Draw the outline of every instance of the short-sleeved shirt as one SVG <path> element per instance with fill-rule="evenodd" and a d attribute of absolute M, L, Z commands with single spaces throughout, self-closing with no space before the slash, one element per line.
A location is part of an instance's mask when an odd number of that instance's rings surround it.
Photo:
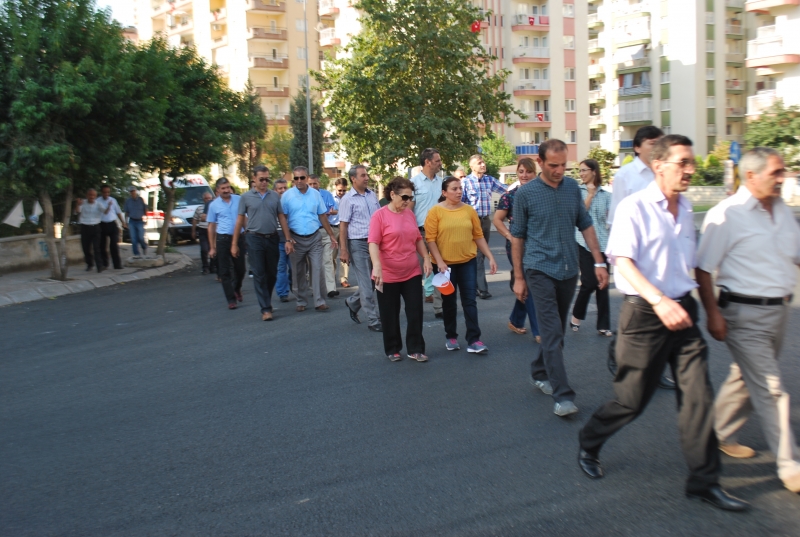
<path fill-rule="evenodd" d="M 442 178 L 437 175 L 432 179 L 427 177 L 422 171 L 410 179 L 414 187 L 414 212 L 418 227 L 423 227 L 427 214 L 431 207 L 437 204 L 442 192 Z"/>
<path fill-rule="evenodd" d="M 467 203 L 475 209 L 480 217 L 490 216 L 492 213 L 492 192 L 496 192 L 502 194 L 506 192 L 507 188 L 495 178 L 486 174 L 482 175 L 480 179 L 471 173 L 462 179 L 462 202 Z"/>
<path fill-rule="evenodd" d="M 114 222 L 117 220 L 118 215 L 121 215 L 121 211 L 117 201 L 113 197 L 109 197 L 107 201 L 100 196 L 95 202 L 99 203 L 103 213 L 101 217 L 101 222 L 107 223 Z M 110 208 L 107 213 L 105 211 L 110 205 Z"/>
<path fill-rule="evenodd" d="M 208 229 L 208 221 L 203 221 L 201 217 L 205 214 L 207 216 L 208 206 L 210 205 L 211 201 L 205 202 L 197 207 L 193 217 L 193 221 L 198 228 L 203 229 Z"/>
<path fill-rule="evenodd" d="M 337 210 L 337 205 L 332 194 L 328 190 L 324 189 L 320 189 L 319 192 L 327 209 L 328 213 L 331 210 Z M 338 217 L 338 215 L 328 215 L 328 220 L 330 224 L 334 224 L 331 222 L 331 218 L 335 216 Z M 338 218 L 336 218 L 336 222 L 338 225 Z"/>
<path fill-rule="evenodd" d="M 141 220 L 146 215 L 147 209 L 146 205 L 141 197 L 137 197 L 136 199 L 130 198 L 126 199 L 124 206 L 124 211 L 127 217 L 134 220 Z"/>
<path fill-rule="evenodd" d="M 287 218 L 289 227 L 292 233 L 303 235 L 310 235 L 317 232 L 321 226 L 319 216 L 326 213 L 327 209 L 318 191 L 309 187 L 304 194 L 297 187 L 293 187 L 284 192 L 281 198 L 281 203 L 283 211 Z"/>
<path fill-rule="evenodd" d="M 516 192 L 519 186 L 511 188 L 501 196 L 496 209 L 507 211 L 507 218 L 509 222 L 509 228 L 513 223 L 513 205 Z M 510 257 L 511 247 L 511 241 L 506 238 L 506 252 Z"/>
<path fill-rule="evenodd" d="M 448 264 L 454 264 L 465 263 L 476 257 L 477 251 L 476 239 L 484 238 L 480 220 L 474 208 L 467 204 L 453 210 L 447 209 L 438 204 L 429 210 L 424 226 L 427 242 L 435 242 L 444 262 Z"/>
<path fill-rule="evenodd" d="M 608 228 L 608 215 L 610 207 L 612 194 L 602 189 L 597 189 L 588 211 L 592 219 L 594 228 L 600 247 L 600 251 L 605 251 L 607 246 L 609 233 Z M 589 251 L 582 233 L 576 230 L 575 237 L 579 245 Z M 584 183 L 580 187 L 582 199 L 584 202 L 588 196 L 588 189 Z"/>
<path fill-rule="evenodd" d="M 619 205 L 611 231 L 606 251 L 610 264 L 615 265 L 618 257 L 630 258 L 644 277 L 669 298 L 676 299 L 682 297 L 698 286 L 689 274 L 695 267 L 695 231 L 691 204 L 683 195 L 679 195 L 677 220 L 667 209 L 668 201 L 655 180 L 647 188 L 624 199 Z M 639 294 L 621 274 L 615 273 L 615 285 L 619 291 L 627 295 Z"/>
<path fill-rule="evenodd" d="M 364 239 L 368 238 L 369 230 L 369 225 L 372 215 L 380 209 L 380 204 L 373 190 L 367 188 L 364 194 L 360 194 L 352 187 L 343 197 L 339 206 L 339 212 L 340 222 L 344 222 L 348 224 L 347 231 L 347 239 Z"/>
<path fill-rule="evenodd" d="M 95 202 L 90 204 L 88 201 L 84 200 L 82 204 L 78 206 L 79 218 L 79 224 L 84 225 L 97 225 L 101 222 L 103 210 L 106 208 L 101 206 L 98 200 L 96 198 Z"/>
<path fill-rule="evenodd" d="M 340 206 L 341 198 L 337 195 L 333 195 L 333 199 L 334 201 L 335 207 L 334 207 L 338 214 L 330 215 L 328 216 L 329 222 L 331 226 L 338 226 L 340 222 L 338 211 L 340 210 Z"/>
<path fill-rule="evenodd" d="M 269 235 L 276 233 L 277 229 L 277 215 L 283 213 L 280 195 L 273 191 L 268 189 L 263 197 L 257 190 L 247 192 L 241 196 L 238 209 L 238 215 L 247 215 L 247 221 L 246 230 L 251 232 Z"/>
<path fill-rule="evenodd" d="M 404 282 L 415 276 L 422 275 L 416 253 L 416 243 L 422 239 L 413 212 L 409 210 L 404 210 L 399 213 L 394 213 L 386 206 L 374 213 L 371 220 L 368 241 L 379 246 L 383 281 L 390 283 Z"/>
<path fill-rule="evenodd" d="M 238 216 L 238 210 L 241 196 L 232 194 L 229 202 L 225 202 L 222 197 L 218 197 L 210 203 L 207 215 L 207 223 L 216 223 L 216 233 L 219 235 L 233 235 L 235 230 L 236 223 Z"/>
<path fill-rule="evenodd" d="M 654 172 L 637 156 L 634 161 L 620 168 L 614 176 L 611 205 L 609 210 L 608 221 L 612 226 L 618 204 L 628 196 L 644 189 L 656 178 Z"/>
<path fill-rule="evenodd" d="M 582 201 L 578 183 L 571 177 L 563 177 L 556 188 L 549 185 L 538 175 L 534 180 L 518 188 L 514 200 L 514 219 L 510 230 L 513 237 L 525 240 L 523 263 L 524 269 L 540 271 L 557 280 L 565 280 L 576 276 L 579 270 L 578 259 L 578 245 L 575 240 L 575 227 L 582 231 L 592 225 L 592 220 Z"/>
<path fill-rule="evenodd" d="M 708 212 L 703 223 L 703 232 L 697 252 L 697 267 L 706 272 L 712 273 L 717 270 L 716 284 L 738 294 L 768 298 L 784 297 L 792 293 L 797 281 L 797 269 L 796 264 L 800 263 L 800 228 L 791 209 L 779 198 L 773 199 L 772 216 L 744 185 L 735 194 L 721 202 Z"/>

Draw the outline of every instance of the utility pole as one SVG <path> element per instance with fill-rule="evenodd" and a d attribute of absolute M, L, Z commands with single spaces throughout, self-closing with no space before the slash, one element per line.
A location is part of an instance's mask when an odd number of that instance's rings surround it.
<path fill-rule="evenodd" d="M 309 55 L 308 36 L 307 4 L 309 0 L 304 0 L 304 22 L 306 58 L 305 57 L 306 69 L 305 89 L 306 95 L 307 132 L 308 154 L 308 166 L 310 175 L 314 173 L 313 153 L 312 142 L 312 127 L 311 110 L 310 87 Z"/>

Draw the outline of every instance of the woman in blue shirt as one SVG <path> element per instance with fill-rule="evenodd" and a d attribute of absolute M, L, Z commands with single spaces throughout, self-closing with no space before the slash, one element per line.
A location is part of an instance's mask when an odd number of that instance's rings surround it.
<path fill-rule="evenodd" d="M 603 289 L 598 289 L 598 282 L 595 275 L 594 258 L 588 249 L 581 233 L 576 230 L 576 240 L 579 245 L 580 278 L 581 286 L 573 308 L 573 314 L 570 324 L 573 331 L 578 331 L 581 321 L 585 319 L 588 301 L 595 292 L 598 312 L 596 327 L 599 335 L 609 337 L 613 335 L 610 329 L 610 310 L 608 285 Z M 605 254 L 609 233 L 607 220 L 611 202 L 611 194 L 601 188 L 602 184 L 602 176 L 599 165 L 596 160 L 588 159 L 580 162 L 579 169 L 581 194 L 587 210 L 592 218 L 595 230 L 605 262 L 608 263 Z"/>

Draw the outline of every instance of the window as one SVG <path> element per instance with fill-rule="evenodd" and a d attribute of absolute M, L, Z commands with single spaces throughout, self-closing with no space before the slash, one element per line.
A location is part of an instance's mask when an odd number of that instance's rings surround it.
<path fill-rule="evenodd" d="M 712 40 L 706 40 L 706 51 L 709 52 L 715 52 L 715 42 Z"/>
<path fill-rule="evenodd" d="M 306 31 L 306 27 L 305 20 L 300 19 L 296 19 L 296 30 L 299 31 L 304 32 Z"/>
<path fill-rule="evenodd" d="M 715 96 L 707 96 L 707 105 L 706 103 L 707 108 L 715 108 L 716 104 L 715 103 Z"/>
<path fill-rule="evenodd" d="M 596 129 L 590 129 L 590 141 L 600 142 L 600 131 Z"/>
<path fill-rule="evenodd" d="M 279 104 L 278 106 L 277 104 L 273 106 L 273 111 L 275 116 L 279 115 Z"/>
<path fill-rule="evenodd" d="M 526 113 L 529 111 L 530 107 L 530 101 L 526 99 L 521 101 L 521 111 Z"/>
<path fill-rule="evenodd" d="M 564 77 L 565 81 L 574 81 L 575 79 L 575 68 L 571 67 L 566 67 L 564 73 Z"/>
<path fill-rule="evenodd" d="M 714 80 L 715 78 L 715 72 L 714 68 L 706 68 L 706 79 L 709 80 Z"/>
<path fill-rule="evenodd" d="M 273 86 L 274 88 L 278 88 L 278 77 L 273 77 Z"/>
<path fill-rule="evenodd" d="M 307 58 L 307 49 L 304 47 L 297 47 L 297 58 L 303 60 Z"/>
<path fill-rule="evenodd" d="M 548 73 L 548 69 L 547 68 L 543 68 L 545 69 L 542 69 L 542 78 L 544 79 L 548 79 L 549 77 Z"/>
<path fill-rule="evenodd" d="M 714 13 L 712 12 L 706 12 L 705 17 L 705 21 L 707 25 L 713 25 L 714 23 Z"/>
<path fill-rule="evenodd" d="M 566 99 L 565 102 L 565 111 L 568 112 L 575 112 L 575 103 L 576 103 L 575 99 Z"/>
<path fill-rule="evenodd" d="M 661 102 L 661 111 L 669 111 L 670 109 L 670 99 L 662 99 Z"/>
<path fill-rule="evenodd" d="M 715 136 L 717 133 L 716 125 L 714 124 L 707 124 L 707 135 L 710 136 Z"/>
<path fill-rule="evenodd" d="M 563 4 L 563 16 L 569 18 L 573 18 L 574 16 L 574 4 Z"/>
<path fill-rule="evenodd" d="M 531 79 L 530 78 L 530 70 L 527 68 L 521 68 L 520 71 L 520 79 L 525 80 Z"/>
<path fill-rule="evenodd" d="M 566 133 L 565 137 L 566 139 L 566 143 L 570 143 L 572 144 L 577 143 L 577 135 L 575 130 L 567 130 Z"/>
<path fill-rule="evenodd" d="M 671 126 L 662 126 L 661 128 L 665 135 L 670 135 L 671 133 Z"/>
<path fill-rule="evenodd" d="M 541 6 L 541 15 L 545 16 L 548 15 L 548 9 L 547 4 L 545 4 Z"/>
<path fill-rule="evenodd" d="M 574 40 L 574 36 L 568 36 L 564 35 L 563 38 L 564 48 L 567 49 L 574 49 L 575 47 Z"/>
<path fill-rule="evenodd" d="M 660 73 L 661 84 L 666 84 L 670 83 L 670 73 L 669 71 L 665 71 Z"/>
<path fill-rule="evenodd" d="M 521 132 L 521 141 L 524 145 L 531 142 L 531 133 L 528 131 L 525 131 Z"/>

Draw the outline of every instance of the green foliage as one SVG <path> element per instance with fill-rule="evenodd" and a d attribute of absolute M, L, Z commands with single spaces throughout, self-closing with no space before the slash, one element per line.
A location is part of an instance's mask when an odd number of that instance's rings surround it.
<path fill-rule="evenodd" d="M 505 69 L 493 74 L 478 33 L 470 32 L 470 24 L 482 18 L 470 0 L 359 0 L 353 4 L 361 11 L 362 31 L 351 39 L 341 58 L 327 60 L 324 71 L 314 74 L 329 99 L 325 109 L 335 129 L 335 134 L 353 162 L 368 162 L 374 171 L 387 175 L 401 163 L 415 162 L 418 154 L 426 147 L 437 147 L 447 167 L 455 161 L 462 161 L 475 152 L 482 128 L 494 123 L 509 122 L 510 115 L 517 112 L 509 103 L 510 96 L 499 88 L 510 73 Z"/>
<path fill-rule="evenodd" d="M 232 95 L 232 105 L 234 110 L 233 119 L 236 124 L 231 127 L 231 149 L 237 162 L 240 176 L 247 177 L 252 176 L 252 169 L 262 161 L 262 141 L 267 132 L 266 118 L 261 105 L 261 97 L 255 93 L 249 81 L 244 92 Z"/>
<path fill-rule="evenodd" d="M 782 152 L 787 166 L 795 167 L 800 166 L 800 107 L 794 106 L 786 107 L 780 99 L 770 108 L 762 112 L 758 119 L 748 123 L 747 131 L 745 135 L 745 143 L 748 148 L 763 146 L 770 147 Z"/>
<path fill-rule="evenodd" d="M 721 166 L 724 161 L 729 159 L 731 142 L 726 140 L 722 140 L 717 142 L 714 147 L 712 151 L 709 155 L 709 157 L 713 156 Z"/>
<path fill-rule="evenodd" d="M 306 93 L 304 89 L 296 95 L 290 106 L 289 122 L 293 135 L 290 148 L 289 159 L 292 168 L 298 166 L 309 167 L 308 160 L 308 130 Z M 319 103 L 312 99 L 311 104 L 311 116 L 313 168 L 310 172 L 321 176 L 323 165 L 323 154 L 324 130 L 323 112 Z"/>
<path fill-rule="evenodd" d="M 590 149 L 586 157 L 588 159 L 593 159 L 597 161 L 600 167 L 601 175 L 603 183 L 606 183 L 611 176 L 611 170 L 617 155 L 600 147 L 595 147 Z M 579 176 L 575 175 L 576 179 Z"/>
<path fill-rule="evenodd" d="M 715 186 L 723 184 L 724 174 L 724 168 L 722 164 L 714 154 L 710 154 L 704 159 L 699 155 L 695 155 L 696 169 L 693 175 L 691 184 L 697 186 Z"/>
<path fill-rule="evenodd" d="M 268 133 L 266 137 L 262 142 L 262 161 L 271 169 L 271 177 L 275 178 L 284 174 L 290 171 L 290 150 L 293 138 L 289 132 L 273 128 Z"/>
<path fill-rule="evenodd" d="M 500 168 L 517 162 L 515 150 L 514 146 L 503 136 L 494 135 L 484 139 L 481 144 L 482 154 L 487 167 L 487 174 L 494 177 L 498 177 Z"/>
<path fill-rule="evenodd" d="M 623 160 L 620 165 L 621 166 L 623 166 L 632 162 L 633 162 L 634 158 L 635 157 L 631 154 L 628 154 Z"/>

